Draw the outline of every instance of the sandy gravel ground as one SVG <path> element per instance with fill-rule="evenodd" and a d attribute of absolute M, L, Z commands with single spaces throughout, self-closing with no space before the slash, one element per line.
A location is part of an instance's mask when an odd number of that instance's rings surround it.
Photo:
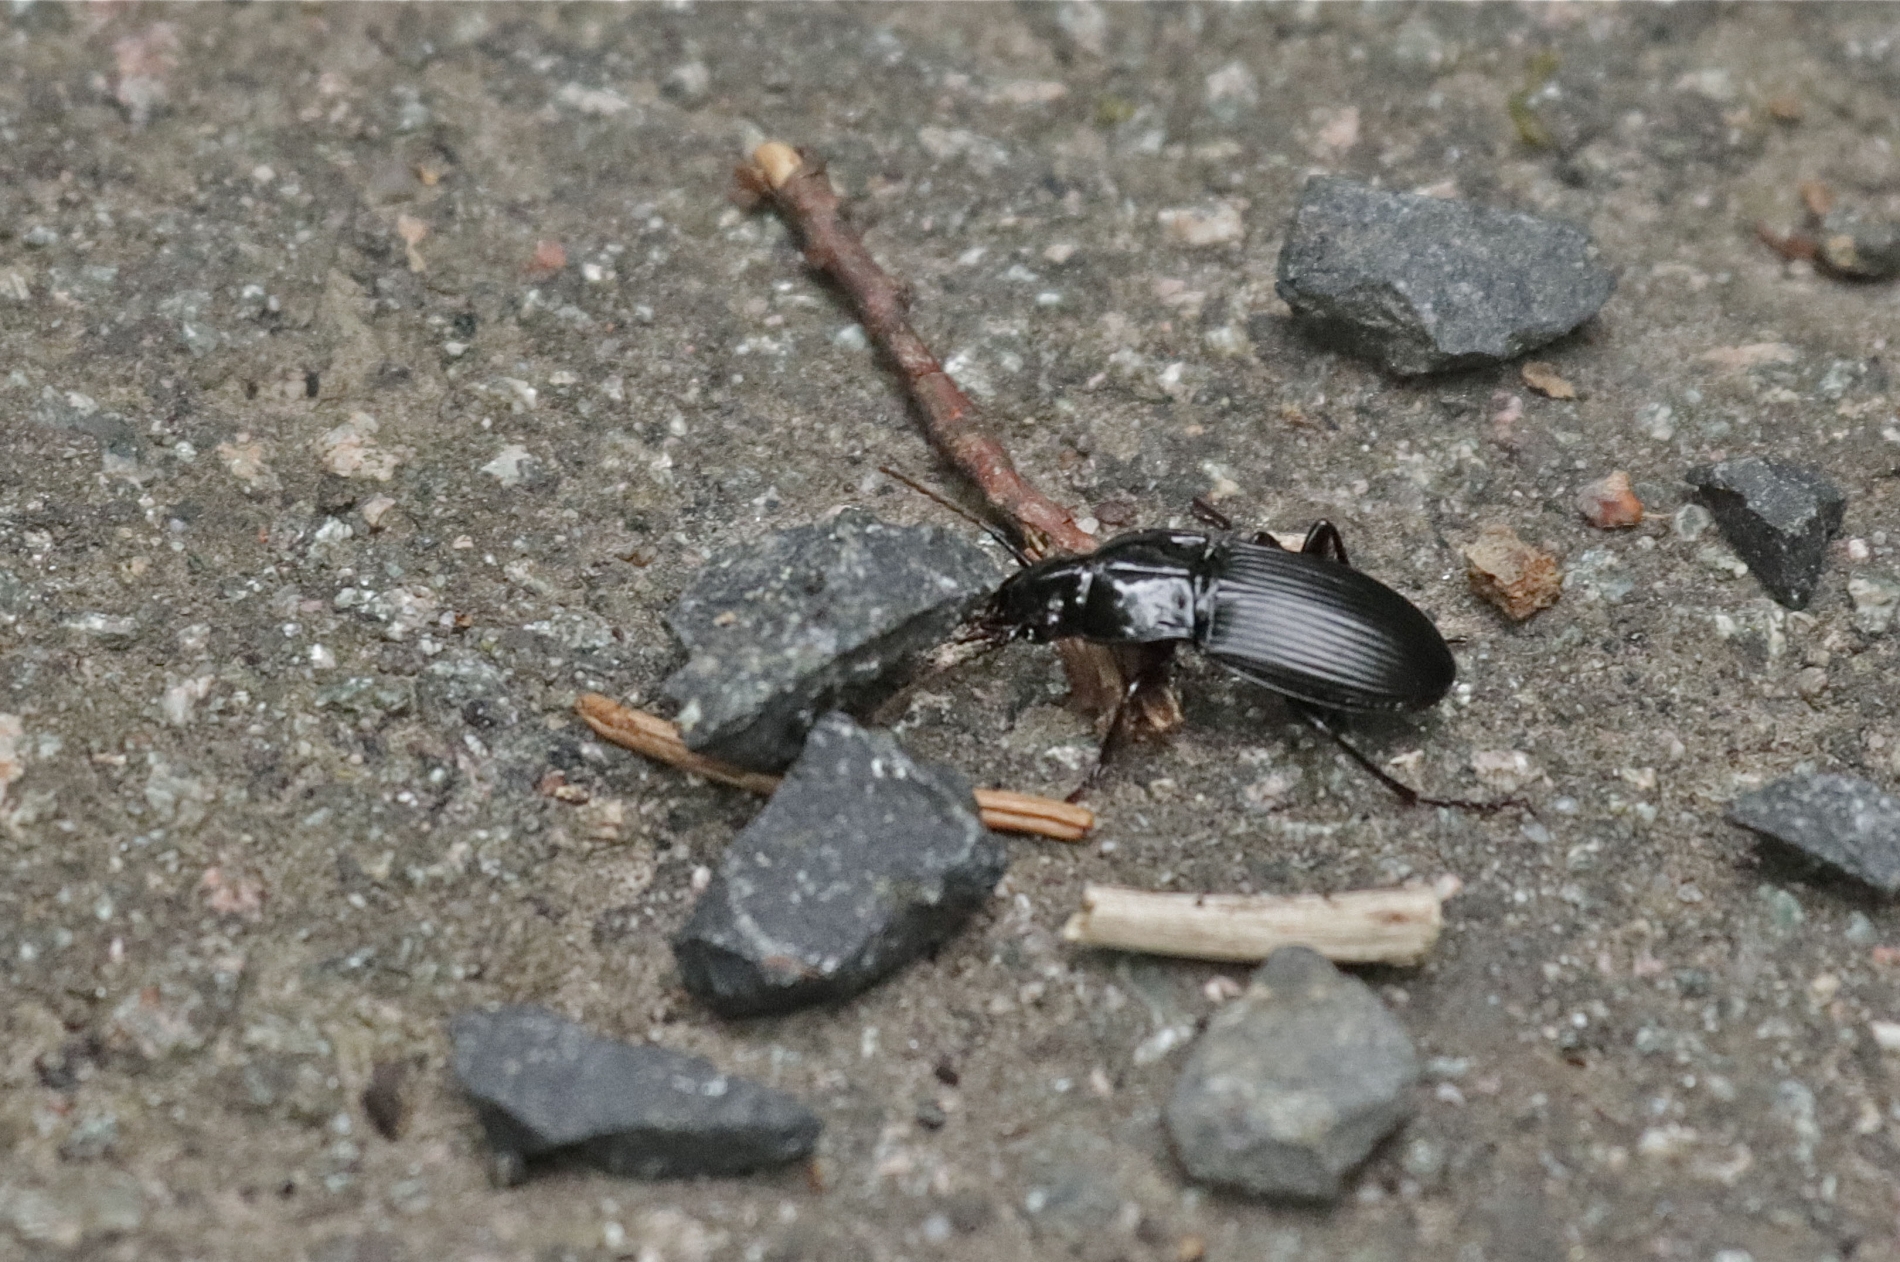
<path fill-rule="evenodd" d="M 1720 818 L 1735 793 L 1803 766 L 1900 780 L 1894 639 L 1856 628 L 1848 580 L 1895 575 L 1900 434 L 1887 365 L 1896 291 L 1834 282 L 1763 247 L 1755 222 L 1796 223 L 1803 178 L 1881 214 L 1900 210 L 1900 11 L 1884 6 L 60 6 L 39 2 L 0 16 L 0 1241 L 4 1258 L 733 1262 L 1041 1258 L 1328 1261 L 1898 1258 L 1900 1098 L 1874 1023 L 1900 1019 L 1900 919 L 1887 901 L 1769 854 Z M 842 1009 L 722 1024 L 680 991 L 665 940 L 754 801 L 600 747 L 569 712 L 580 690 L 646 700 L 681 659 L 659 616 L 707 556 L 849 503 L 901 522 L 951 518 L 875 473 L 882 462 L 943 478 L 840 301 L 806 275 L 782 228 L 726 201 L 731 163 L 766 133 L 821 150 L 884 261 L 916 286 L 916 318 L 1040 484 L 1111 525 L 1183 521 L 1196 494 L 1252 525 L 1338 521 L 1359 564 L 1419 602 L 1459 644 L 1462 684 L 1430 715 L 1354 728 L 1372 750 L 1439 792 L 1528 794 L 1538 818 L 1407 812 L 1260 694 L 1193 660 L 1180 673 L 1187 729 L 1128 755 L 1096 796 L 1101 831 L 1079 848 L 1018 841 L 994 904 L 948 948 Z M 1189 1037 L 1239 970 L 1074 951 L 1055 936 L 1086 880 L 1188 890 L 1326 891 L 1452 873 L 1466 883 L 1428 965 L 1368 974 L 1428 1061 L 1417 1114 L 1331 1210 L 1273 1208 L 1189 1187 L 1158 1122 Z M 1581 397 L 1558 401 L 1527 388 L 1516 366 L 1401 384 L 1294 336 L 1271 283 L 1283 227 L 1303 179 L 1329 171 L 1559 216 L 1588 228 L 1621 280 L 1598 320 L 1543 354 Z M 816 1174 L 645 1185 L 569 1169 L 502 1192 L 485 1183 L 475 1123 L 444 1075 L 446 1015 L 484 1000 L 539 1001 L 615 1035 L 695 1052 L 806 1098 L 827 1123 Z M 1062 792 L 1093 748 L 1049 651 L 1024 647 L 916 682 L 875 718 L 982 784 Z M 1683 506 L 1688 466 L 1751 452 L 1817 465 L 1849 495 L 1845 533 L 1805 614 L 1774 606 Z M 1559 605 L 1517 627 L 1469 594 L 1458 549 L 1497 522 L 1559 555 L 1572 578 Z M 1594 531 L 1573 507 L 1582 485 L 1620 467 L 1652 511 L 1635 530 Z M 401 1137 L 377 1134 L 359 1101 L 378 1065 L 401 1066 Z M 538 793 L 556 769 L 586 802 Z M 1524 143 L 1526 109 L 1553 144 Z"/>

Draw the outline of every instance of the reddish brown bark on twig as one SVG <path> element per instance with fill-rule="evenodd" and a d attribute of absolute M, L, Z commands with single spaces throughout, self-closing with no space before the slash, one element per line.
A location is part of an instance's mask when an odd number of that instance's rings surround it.
<path fill-rule="evenodd" d="M 796 232 L 808 264 L 831 279 L 852 300 L 868 338 L 889 358 L 906 384 L 930 443 L 977 487 L 990 508 L 1019 530 L 1031 555 L 1093 551 L 1097 541 L 1078 527 L 1071 512 L 1041 493 L 1018 472 L 1004 447 L 983 423 L 976 405 L 963 393 L 908 322 L 908 302 L 902 285 L 877 265 L 854 228 L 845 221 L 842 203 L 819 162 L 781 142 L 766 142 L 753 151 L 751 164 L 737 170 L 741 191 L 755 201 L 767 201 Z M 1090 713 L 1109 714 L 1122 697 L 1127 680 L 1141 676 L 1139 650 L 1119 650 L 1067 640 L 1059 645 L 1075 699 Z M 1138 722 L 1154 731 L 1168 731 L 1181 723 L 1178 703 L 1166 687 L 1147 687 L 1134 698 Z"/>
<path fill-rule="evenodd" d="M 959 389 L 909 323 L 904 288 L 877 264 L 854 229 L 844 221 L 843 206 L 821 164 L 776 141 L 755 149 L 752 166 L 739 171 L 749 191 L 769 201 L 798 233 L 808 265 L 831 278 L 854 303 L 868 338 L 890 358 L 915 400 L 928 440 L 976 485 L 994 511 L 1021 530 L 1032 556 L 1054 551 L 1080 553 L 1094 549 L 1096 540 L 1078 528 L 1070 512 L 1042 494 L 1019 474 L 1005 449 L 981 422 L 974 403 Z"/>

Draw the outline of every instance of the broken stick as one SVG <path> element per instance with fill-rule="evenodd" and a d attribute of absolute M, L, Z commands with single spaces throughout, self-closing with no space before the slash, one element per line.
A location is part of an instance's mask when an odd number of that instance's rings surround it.
<path fill-rule="evenodd" d="M 582 694 L 575 703 L 576 711 L 597 736 L 652 759 L 721 783 L 768 796 L 777 788 L 781 777 L 740 768 L 696 753 L 688 749 L 675 726 L 662 718 L 618 703 L 598 694 Z M 974 794 L 983 823 L 991 830 L 1024 834 L 1071 842 L 1081 840 L 1093 826 L 1094 814 L 1086 808 L 1046 798 L 1003 790 L 977 789 Z"/>
<path fill-rule="evenodd" d="M 903 286 L 877 263 L 850 222 L 822 162 L 781 141 L 768 141 L 752 150 L 750 164 L 738 169 L 739 190 L 749 203 L 766 202 L 783 218 L 800 241 L 807 264 L 837 285 L 853 303 L 867 337 L 897 370 L 916 407 L 927 440 L 977 488 L 992 511 L 1017 528 L 1030 555 L 1092 552 L 1098 541 L 1079 527 L 1072 513 L 1043 494 L 1016 469 L 1006 449 L 985 424 L 974 402 L 958 387 L 908 321 L 908 296 Z M 1114 712 L 1124 699 L 1125 681 L 1144 677 L 1142 646 L 1111 647 L 1070 640 L 1057 643 L 1073 693 L 1084 711 L 1101 716 Z M 1173 731 L 1183 720 L 1177 699 L 1165 684 L 1140 688 L 1131 700 L 1133 716 L 1155 732 Z"/>
<path fill-rule="evenodd" d="M 1070 918 L 1061 932 L 1065 941 L 1082 945 L 1206 960 L 1259 962 L 1284 945 L 1305 945 L 1337 963 L 1410 965 L 1419 963 L 1433 946 L 1442 926 L 1442 901 L 1458 887 L 1451 880 L 1438 885 L 1294 896 L 1163 893 L 1094 884 L 1085 888 L 1082 910 Z"/>

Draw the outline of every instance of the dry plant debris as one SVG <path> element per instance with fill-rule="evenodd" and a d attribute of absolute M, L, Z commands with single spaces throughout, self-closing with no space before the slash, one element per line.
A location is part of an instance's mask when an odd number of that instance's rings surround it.
<path fill-rule="evenodd" d="M 576 700 L 576 711 L 595 733 L 606 740 L 660 762 L 753 793 L 769 796 L 779 785 L 779 776 L 742 769 L 689 751 L 673 724 L 657 716 L 620 704 L 598 694 L 583 694 Z M 974 794 L 984 825 L 992 830 L 1038 836 L 1061 841 L 1079 841 L 1094 827 L 1094 813 L 1085 807 L 1028 794 L 1004 790 L 977 789 Z"/>
<path fill-rule="evenodd" d="M 1544 361 L 1529 361 L 1521 366 L 1521 376 L 1526 385 L 1549 398 L 1560 400 L 1576 400 L 1579 396 L 1573 384 L 1559 374 L 1554 365 Z"/>
<path fill-rule="evenodd" d="M 1495 525 L 1485 527 L 1477 540 L 1462 549 L 1467 562 L 1467 577 L 1474 592 L 1518 622 L 1556 603 L 1561 593 L 1562 573 L 1555 558 L 1520 539 L 1509 526 Z"/>
<path fill-rule="evenodd" d="M 1086 886 L 1081 910 L 1069 918 L 1061 933 L 1072 944 L 1207 960 L 1257 962 L 1284 946 L 1303 944 L 1336 963 L 1414 965 L 1428 955 L 1442 928 L 1442 902 L 1460 887 L 1454 877 L 1435 885 L 1290 896 L 1153 892 L 1107 885 Z"/>

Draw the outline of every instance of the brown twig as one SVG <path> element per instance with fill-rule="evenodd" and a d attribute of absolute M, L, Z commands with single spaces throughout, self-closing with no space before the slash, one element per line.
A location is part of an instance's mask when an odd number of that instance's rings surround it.
<path fill-rule="evenodd" d="M 1459 887 L 1453 877 L 1438 885 L 1297 896 L 1161 893 L 1114 886 L 1087 885 L 1082 910 L 1071 917 L 1062 931 L 1064 939 L 1075 944 L 1209 960 L 1255 962 L 1286 945 L 1307 945 L 1337 963 L 1416 965 L 1430 951 L 1442 927 L 1442 901 Z"/>
<path fill-rule="evenodd" d="M 1031 555 L 1090 552 L 1096 539 L 1079 528 L 1071 512 L 1042 494 L 1018 472 L 1004 447 L 985 425 L 974 403 L 963 393 L 909 323 L 905 288 L 878 265 L 853 227 L 846 222 L 843 205 L 820 162 L 782 142 L 768 141 L 752 151 L 751 164 L 737 170 L 741 190 L 749 199 L 767 201 L 796 232 L 808 265 L 830 278 L 852 301 L 867 336 L 897 369 L 919 413 L 927 440 L 978 488 L 990 508 L 1020 532 Z M 1100 715 L 1113 712 L 1122 699 L 1126 680 L 1142 676 L 1140 652 L 1067 641 L 1059 646 L 1073 693 L 1086 711 Z M 1171 730 L 1182 721 L 1177 700 L 1167 687 L 1148 687 L 1136 694 L 1135 707 L 1141 721 L 1155 731 Z"/>
<path fill-rule="evenodd" d="M 770 795 L 780 783 L 780 777 L 739 768 L 688 750 L 673 723 L 597 694 L 582 694 L 575 703 L 576 712 L 601 738 L 668 765 L 757 794 Z M 1093 827 L 1094 814 L 1086 808 L 1059 801 L 1010 791 L 977 789 L 974 794 L 984 825 L 993 830 L 1031 835 L 1072 842 L 1082 839 Z"/>
<path fill-rule="evenodd" d="M 983 425 L 973 402 L 960 390 L 909 323 L 906 297 L 900 284 L 875 262 L 856 231 L 845 222 L 842 204 L 821 164 L 781 142 L 768 142 L 755 149 L 751 168 L 741 168 L 741 176 L 789 222 L 800 237 L 808 265 L 828 276 L 851 298 L 868 337 L 891 359 L 915 399 L 929 440 L 976 485 L 992 508 L 1023 531 L 1031 553 L 1092 551 L 1096 540 L 1078 527 L 1071 513 L 1042 494 L 1018 473 L 1002 444 Z"/>

